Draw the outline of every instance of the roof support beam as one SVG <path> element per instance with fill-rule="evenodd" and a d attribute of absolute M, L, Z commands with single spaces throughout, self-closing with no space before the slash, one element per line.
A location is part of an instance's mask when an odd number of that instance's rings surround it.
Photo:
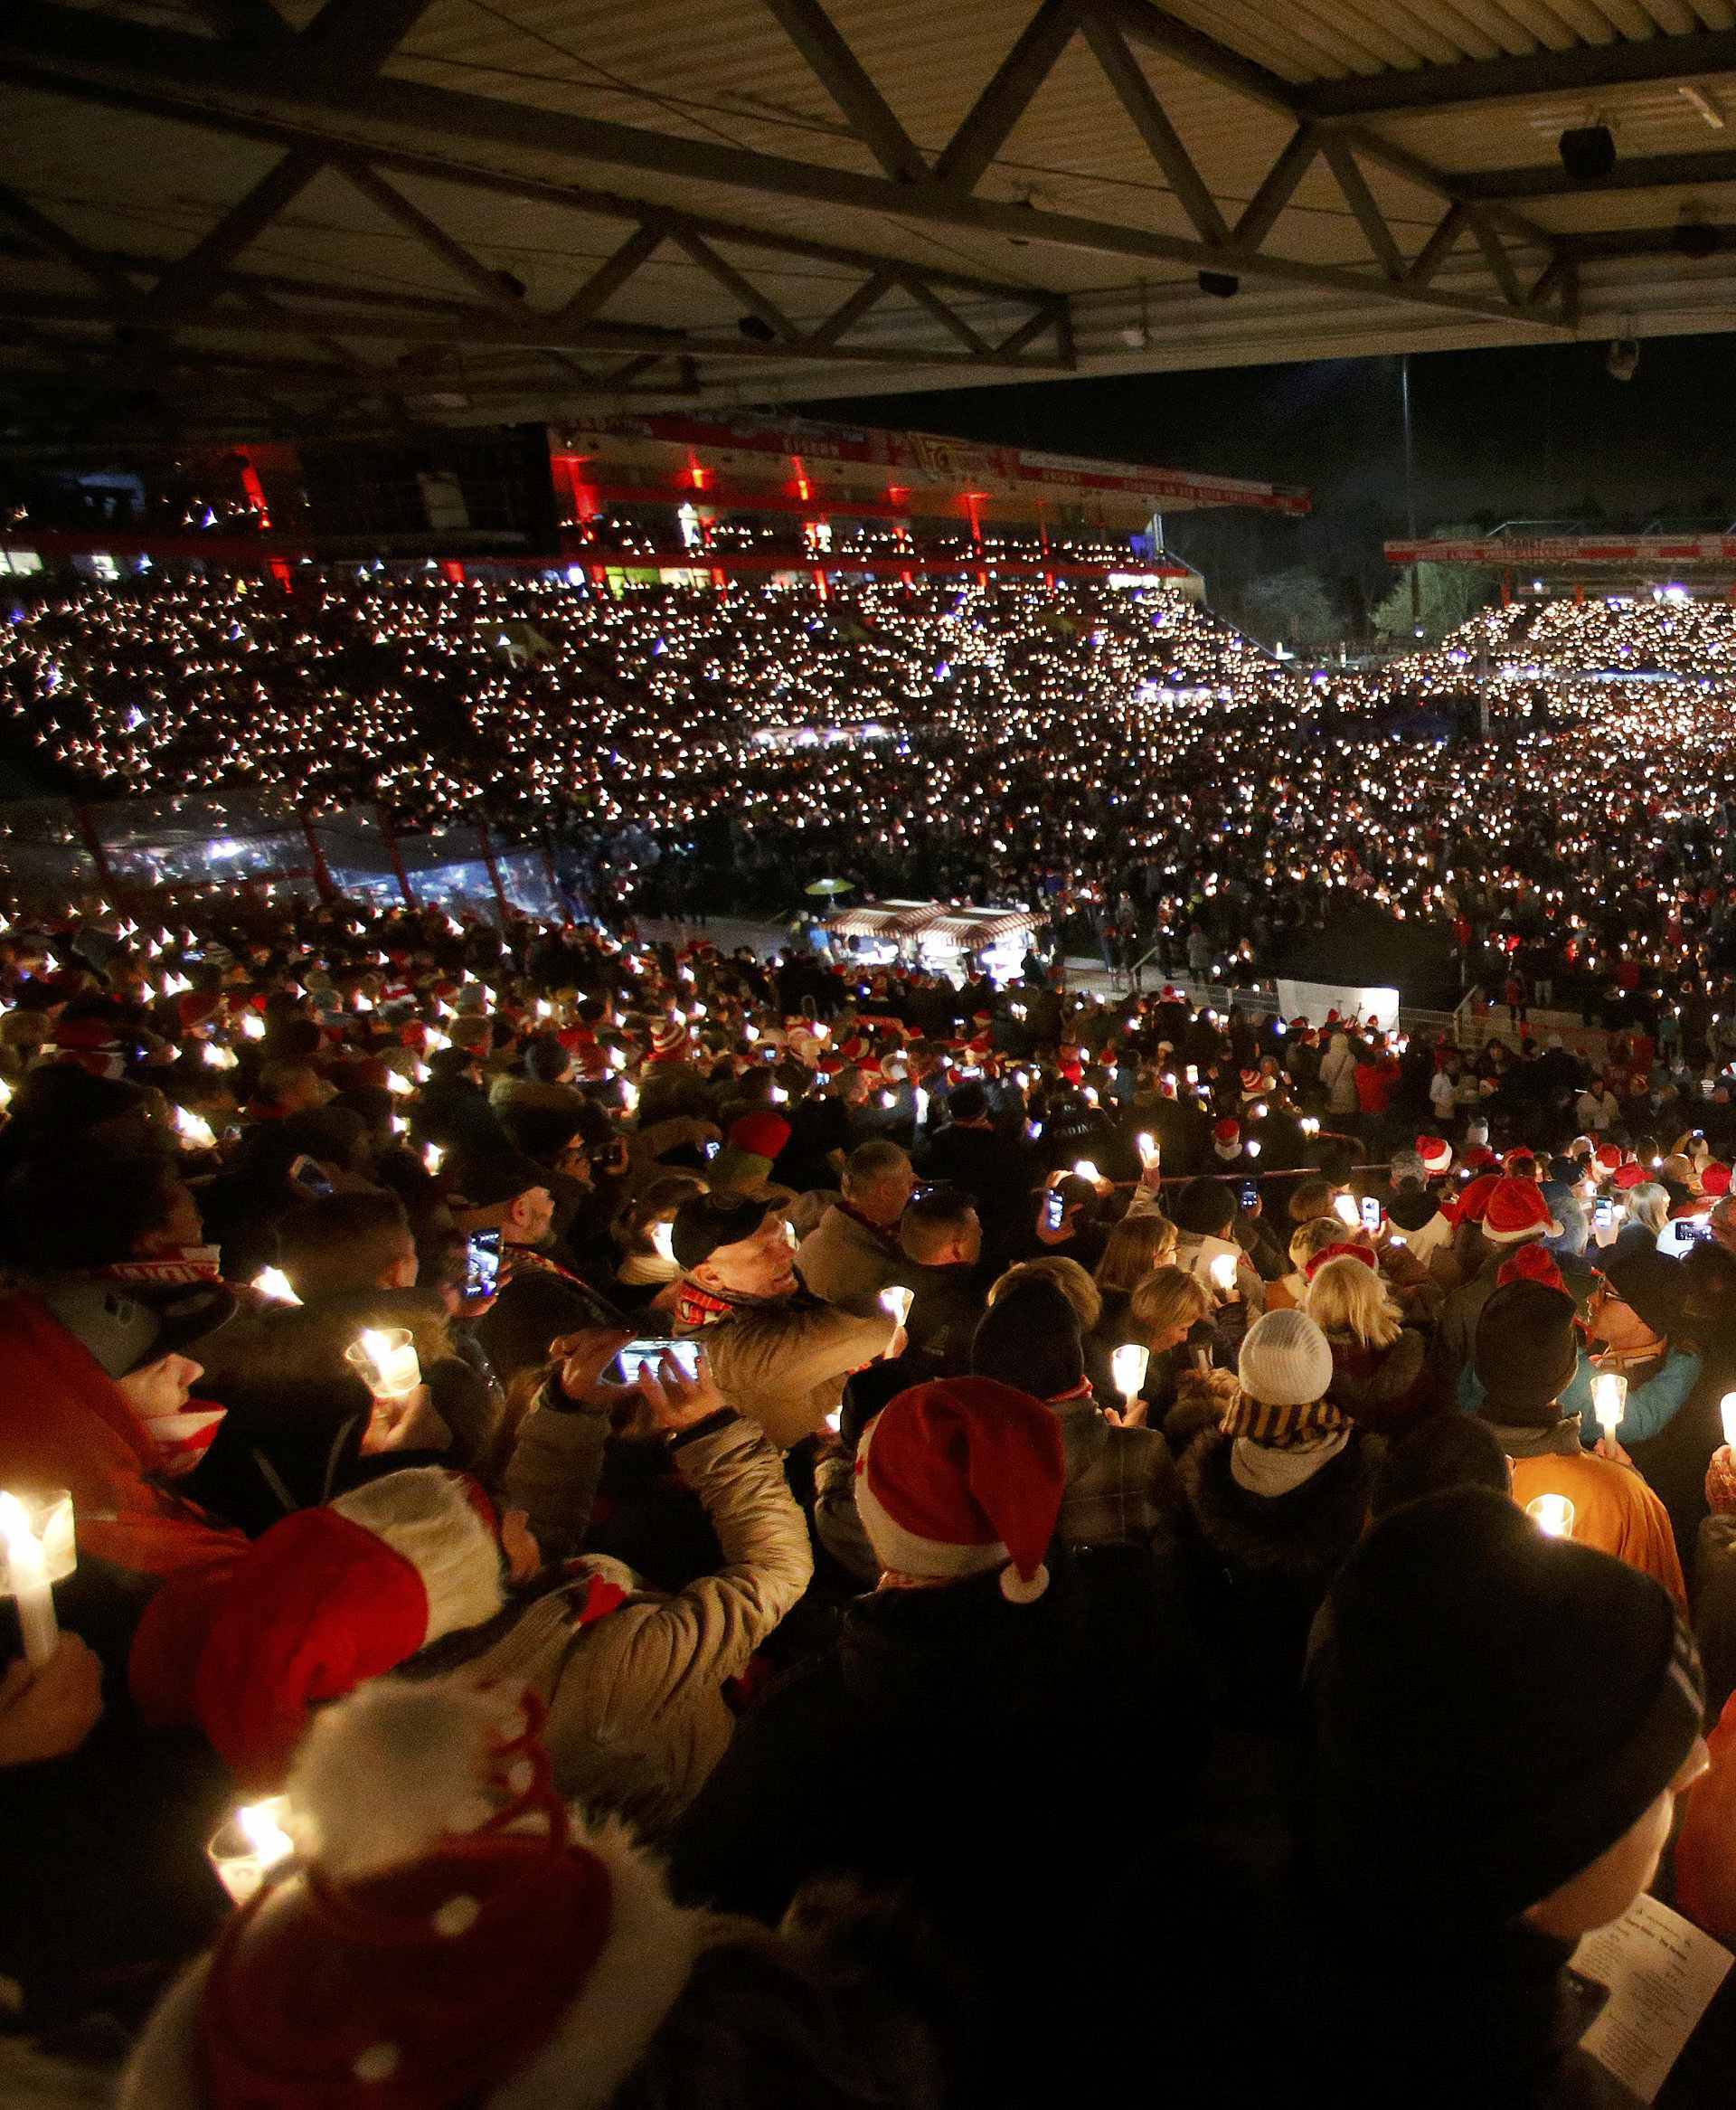
<path fill-rule="evenodd" d="M 1407 282 L 1420 286 L 1428 285 L 1467 227 L 1470 215 L 1465 204 L 1456 202 L 1449 205 L 1445 215 L 1429 237 L 1406 272 Z"/>
<path fill-rule="evenodd" d="M 1240 252 L 1118 222 L 1107 222 L 979 197 L 937 183 L 914 185 L 701 139 L 668 137 L 608 120 L 551 112 L 389 76 L 370 80 L 313 80 L 208 43 L 114 19 L 93 49 L 85 14 L 41 0 L 13 0 L 0 17 L 0 56 L 39 62 L 44 48 L 53 53 L 58 77 L 139 83 L 150 93 L 168 86 L 198 100 L 256 99 L 340 118 L 345 124 L 405 127 L 443 142 L 464 141 L 638 168 L 686 181 L 720 183 L 786 199 L 805 197 L 886 218 L 1005 236 L 1140 263 L 1165 262 L 1271 278 L 1547 327 L 1561 326 L 1545 314 L 1512 308 L 1495 297 L 1409 287 L 1384 275 Z M 1007 92 L 965 120 L 952 169 L 965 172 L 1010 128 L 1009 108 L 1019 96 Z M 1047 30 L 1039 52 L 1026 32 L 1019 90 L 1072 33 L 1074 0 L 1046 0 L 1036 22 Z M 643 207 L 629 216 L 650 221 L 656 208 Z"/>
<path fill-rule="evenodd" d="M 643 224 L 634 230 L 581 285 L 560 311 L 560 320 L 576 323 L 592 318 L 650 258 L 664 239 L 657 229 Z"/>
<path fill-rule="evenodd" d="M 1082 0 L 1041 0 L 1041 5 L 935 163 L 933 174 L 939 185 L 969 194 L 996 156 L 1071 40 L 1083 10 Z"/>
<path fill-rule="evenodd" d="M 350 339 L 375 338 L 455 352 L 467 345 L 514 345 L 531 349 L 602 350 L 760 364 L 840 362 L 868 366 L 919 364 L 968 374 L 988 365 L 1041 377 L 1053 374 L 1061 361 L 1006 355 L 990 347 L 972 356 L 904 345 L 816 345 L 806 336 L 791 342 L 755 343 L 731 332 L 714 336 L 599 322 L 571 326 L 521 305 L 507 313 L 478 306 L 428 316 L 410 316 L 401 308 L 334 315 L 328 310 L 283 309 L 269 319 L 254 311 L 226 308 L 202 314 L 193 326 L 203 332 L 280 341 L 285 331 L 330 331 Z M 137 318 L 91 297 L 16 292 L 7 298 L 10 312 L 25 319 L 97 326 Z"/>
<path fill-rule="evenodd" d="M 1322 147 L 1340 190 L 1361 227 L 1377 262 L 1388 278 L 1396 280 L 1405 277 L 1405 265 L 1397 245 L 1349 146 L 1338 136 L 1327 134 Z"/>
<path fill-rule="evenodd" d="M 1228 240 L 1228 228 L 1221 212 L 1124 38 L 1112 22 L 1100 14 L 1091 14 L 1083 24 L 1083 33 L 1105 74 L 1202 241 L 1219 246 Z"/>
<path fill-rule="evenodd" d="M 926 180 L 929 173 L 927 162 L 817 0 L 766 0 L 767 5 L 847 120 L 857 137 L 869 147 L 889 177 L 910 184 Z"/>
<path fill-rule="evenodd" d="M 1467 173 L 1458 180 L 1467 199 L 1496 202 L 1571 196 L 1599 192 L 1690 186 L 1696 184 L 1736 181 L 1736 150 L 1712 147 L 1707 151 L 1619 157 L 1610 175 L 1581 183 L 1571 179 L 1557 159 L 1534 166 Z"/>
<path fill-rule="evenodd" d="M 1315 116 L 1376 118 L 1425 109 L 1432 115 L 1458 105 L 1566 92 L 1590 93 L 1619 86 L 1672 80 L 1692 80 L 1736 71 L 1736 30 L 1724 29 L 1613 41 L 1446 65 L 1434 65 L 1313 83 L 1300 92 Z"/>
<path fill-rule="evenodd" d="M 37 244 L 73 266 L 94 281 L 119 304 L 129 304 L 137 296 L 132 283 L 110 260 L 84 244 L 9 186 L 0 185 L 0 217 L 5 217 Z"/>
<path fill-rule="evenodd" d="M 189 318 L 216 296 L 218 276 L 300 193 L 325 165 L 324 152 L 297 147 L 286 154 L 156 286 L 141 305 L 144 317 L 170 323 Z"/>
<path fill-rule="evenodd" d="M 674 233 L 672 240 L 696 263 L 785 344 L 794 344 L 800 334 L 787 315 L 702 237 L 689 231 Z"/>
<path fill-rule="evenodd" d="M 491 305 L 514 311 L 523 304 L 506 287 L 499 275 L 484 264 L 369 166 L 359 160 L 345 160 L 336 164 L 341 174 L 358 193 L 404 230 Z"/>
<path fill-rule="evenodd" d="M 819 345 L 832 345 L 869 312 L 892 287 L 893 281 L 890 271 L 880 270 L 870 277 L 810 334 L 810 343 Z"/>
<path fill-rule="evenodd" d="M 1314 127 L 1306 123 L 1298 127 L 1237 222 L 1231 239 L 1234 247 L 1252 251 L 1260 249 L 1319 151 L 1319 137 Z"/>
<path fill-rule="evenodd" d="M 431 5 L 431 0 L 325 0 L 325 5 L 296 39 L 293 63 L 363 76 L 377 72 Z"/>

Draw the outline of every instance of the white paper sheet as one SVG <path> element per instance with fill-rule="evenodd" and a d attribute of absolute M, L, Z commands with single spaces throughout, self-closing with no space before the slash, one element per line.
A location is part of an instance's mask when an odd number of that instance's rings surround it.
<path fill-rule="evenodd" d="M 1653 2104 L 1668 2073 L 1735 1960 L 1731 1952 L 1653 1897 L 1645 1894 L 1618 1922 L 1581 1938 L 1572 1959 L 1572 1968 L 1609 1987 L 1610 1998 L 1580 2042 L 1642 2105 Z"/>

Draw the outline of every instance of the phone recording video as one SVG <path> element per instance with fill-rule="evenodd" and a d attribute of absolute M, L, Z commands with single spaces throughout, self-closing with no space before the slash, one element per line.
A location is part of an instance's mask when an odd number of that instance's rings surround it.
<path fill-rule="evenodd" d="M 466 1294 L 470 1297 L 493 1297 L 497 1288 L 500 1260 L 501 1234 L 498 1228 L 475 1232 L 467 1239 Z"/>
<path fill-rule="evenodd" d="M 1382 1220 L 1382 1210 L 1380 1201 L 1374 1197 L 1364 1197 L 1360 1203 L 1363 1225 L 1370 1234 L 1378 1234 Z"/>
<path fill-rule="evenodd" d="M 665 1358 L 675 1360 L 688 1381 L 697 1378 L 701 1347 L 695 1341 L 646 1337 L 635 1339 L 623 1346 L 615 1361 L 614 1371 L 618 1382 L 629 1385 L 636 1382 L 641 1371 L 648 1367 L 655 1377 Z"/>

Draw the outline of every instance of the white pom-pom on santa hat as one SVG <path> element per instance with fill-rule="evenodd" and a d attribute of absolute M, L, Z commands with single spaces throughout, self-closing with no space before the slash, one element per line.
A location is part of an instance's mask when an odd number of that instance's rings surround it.
<path fill-rule="evenodd" d="M 858 1449 L 854 1482 L 858 1513 L 883 1570 L 930 1581 L 952 1582 L 998 1570 L 1001 1593 L 1012 1604 L 1033 1603 L 1049 1586 L 1043 1558 L 1055 1528 L 1065 1482 L 1059 1425 L 1052 1413 L 1030 1396 L 990 1378 L 961 1377 L 920 1386 L 896 1396 L 867 1427 Z"/>
<path fill-rule="evenodd" d="M 362 2110 L 380 2101 L 474 2100 L 494 2110 L 603 2110 L 642 2058 L 720 1925 L 711 1914 L 675 1905 L 659 1869 L 617 1819 L 592 1825 L 569 1812 L 562 1844 L 559 1805 L 543 1800 L 505 1832 L 452 1831 L 435 1805 L 450 1796 L 455 1816 L 473 1812 L 499 1759 L 503 1699 L 448 1681 L 427 1685 L 385 1679 L 329 1708 L 291 1784 L 313 1807 L 318 1881 L 300 1872 L 267 1889 L 229 1922 L 217 1950 L 180 1978 L 145 2030 L 119 2086 L 119 2110 L 212 2110 L 238 2099 Z M 331 1801 L 377 1764 L 419 1802 L 413 1818 L 377 1811 L 409 1857 L 384 1866 L 386 1845 L 363 1843 Z M 405 1762 L 423 1738 L 430 1782 L 410 1788 Z M 331 1859 L 332 1840 L 349 1858 L 342 1878 Z"/>

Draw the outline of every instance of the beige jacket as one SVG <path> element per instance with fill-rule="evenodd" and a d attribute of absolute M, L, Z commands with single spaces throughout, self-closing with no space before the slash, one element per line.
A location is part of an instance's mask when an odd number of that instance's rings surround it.
<path fill-rule="evenodd" d="M 802 1280 L 813 1294 L 850 1311 L 867 1317 L 877 1310 L 880 1292 L 907 1278 L 909 1266 L 865 1225 L 834 1203 L 797 1247 L 795 1263 Z"/>
<path fill-rule="evenodd" d="M 813 1574 L 806 1521 L 788 1489 L 778 1455 L 758 1427 L 739 1417 L 673 1450 L 676 1470 L 706 1508 L 722 1551 L 722 1566 L 671 1596 L 640 1589 L 620 1564 L 596 1558 L 575 1563 L 571 1582 L 530 1604 L 474 1666 L 482 1679 L 535 1689 L 551 1710 L 544 1737 L 561 1792 L 590 1804 L 621 1811 L 648 1835 L 666 1831 L 727 1749 L 735 1721 L 722 1691 L 803 1594 Z M 604 1414 L 556 1411 L 540 1401 L 527 1419 L 506 1482 L 509 1500 L 524 1505 L 545 1552 L 574 1543 L 588 1518 L 609 1428 Z M 627 1602 L 587 1627 L 575 1623 L 595 1574 L 630 1587 Z"/>
<path fill-rule="evenodd" d="M 741 1414 L 758 1423 L 779 1449 L 787 1449 L 816 1432 L 839 1407 L 845 1379 L 885 1351 L 896 1329 L 891 1316 L 876 1309 L 873 1317 L 859 1316 L 810 1298 L 794 1297 L 765 1304 L 740 1306 L 716 1323 L 697 1330 L 678 1327 L 676 1330 L 703 1340 L 718 1388 Z"/>

